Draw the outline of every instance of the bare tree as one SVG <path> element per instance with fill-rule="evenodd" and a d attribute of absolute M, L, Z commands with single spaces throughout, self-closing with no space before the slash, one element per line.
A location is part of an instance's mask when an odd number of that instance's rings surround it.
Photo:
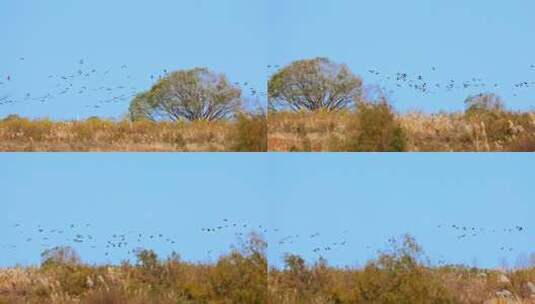
<path fill-rule="evenodd" d="M 504 106 L 503 102 L 500 96 L 492 93 L 481 93 L 481 94 L 470 96 L 465 100 L 466 112 L 471 113 L 475 113 L 487 111 L 498 111 L 503 110 Z"/>
<path fill-rule="evenodd" d="M 332 62 L 326 58 L 315 58 L 315 59 L 296 61 L 285 67 L 272 76 L 268 83 L 269 103 L 269 108 L 288 107 L 293 110 L 299 110 L 304 109 L 313 111 L 322 109 L 330 111 L 342 109 L 354 103 L 360 99 L 362 92 L 362 79 L 353 74 L 345 64 L 339 64 Z"/>
<path fill-rule="evenodd" d="M 70 265 L 75 264 L 81 264 L 81 259 L 76 250 L 69 246 L 59 246 L 43 251 L 41 254 L 41 264 L 44 266 L 48 265 L 63 264 L 63 265 L 68 264 Z"/>

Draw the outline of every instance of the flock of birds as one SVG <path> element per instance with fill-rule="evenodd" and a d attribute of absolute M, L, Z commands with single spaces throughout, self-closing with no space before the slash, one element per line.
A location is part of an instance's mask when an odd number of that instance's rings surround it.
<path fill-rule="evenodd" d="M 384 244 L 366 244 L 361 240 L 355 242 L 355 236 L 348 230 L 344 230 L 333 238 L 332 234 L 324 236 L 318 231 L 307 234 L 292 234 L 280 236 L 277 241 L 272 243 L 279 247 L 275 249 L 280 252 L 291 252 L 295 250 L 306 250 L 302 253 L 308 253 L 320 257 L 324 257 L 336 251 L 344 251 L 341 253 L 346 253 L 357 248 L 372 255 L 385 250 Z M 474 242 L 477 237 L 490 236 L 498 242 L 495 249 L 496 254 L 510 254 L 516 250 L 509 241 L 514 234 L 526 234 L 527 228 L 521 225 L 515 225 L 510 227 L 494 228 L 489 228 L 478 226 L 470 226 L 454 224 L 438 224 L 436 228 L 452 235 L 444 235 L 443 237 L 453 241 L 459 242 L 470 239 Z M 437 264 L 442 265 L 447 264 L 446 260 L 440 258 Z M 391 238 L 387 241 L 391 244 L 396 242 L 395 238 Z"/>
<path fill-rule="evenodd" d="M 0 250 L 24 250 L 28 245 L 37 246 L 41 251 L 59 246 L 68 246 L 78 249 L 90 249 L 100 251 L 105 258 L 124 257 L 133 257 L 142 248 L 158 248 L 172 251 L 185 244 L 179 242 L 180 238 L 175 235 L 158 231 L 145 231 L 131 230 L 115 232 L 104 236 L 100 233 L 92 232 L 93 225 L 89 223 L 78 224 L 74 223 L 62 226 L 48 227 L 43 225 L 29 226 L 19 223 L 8 226 L 14 236 L 11 243 L 0 243 Z M 268 233 L 268 228 L 262 225 L 254 224 L 244 221 L 231 221 L 223 218 L 220 223 L 212 227 L 208 226 L 200 228 L 200 233 L 204 233 L 219 237 L 224 234 L 232 233 L 234 238 L 243 239 L 251 232 Z M 216 251 L 223 252 L 222 248 L 212 248 L 206 251 L 209 256 Z"/>
<path fill-rule="evenodd" d="M 175 236 L 158 231 L 142 231 L 130 230 L 121 232 L 111 233 L 105 237 L 91 233 L 92 225 L 88 223 L 80 224 L 73 223 L 60 227 L 47 227 L 40 225 L 32 227 L 17 223 L 10 226 L 14 236 L 11 244 L 0 244 L 0 249 L 24 250 L 26 245 L 38 246 L 43 250 L 59 246 L 84 247 L 102 251 L 104 257 L 133 257 L 140 248 L 166 248 L 174 251 L 176 247 L 185 245 Z M 347 250 L 355 250 L 354 244 L 371 254 L 382 250 L 382 247 L 370 244 L 364 245 L 348 230 L 344 230 L 336 237 L 332 239 L 332 234 L 324 236 L 321 232 L 317 231 L 306 234 L 285 234 L 278 228 L 271 228 L 265 225 L 257 224 L 242 220 L 232 220 L 224 218 L 214 225 L 199 227 L 199 232 L 208 236 L 220 237 L 231 233 L 235 239 L 245 239 L 250 232 L 255 232 L 268 237 L 270 249 L 281 252 L 291 252 L 297 249 L 301 250 L 308 248 L 309 254 L 324 257 L 336 251 Z M 514 234 L 527 233 L 526 227 L 520 225 L 498 228 L 490 228 L 452 224 L 440 224 L 435 227 L 453 235 L 454 240 L 459 241 L 477 238 L 486 235 L 492 235 L 495 240 L 508 239 Z M 514 251 L 513 246 L 497 244 L 496 252 L 501 253 L 510 253 Z M 206 251 L 208 257 L 218 249 L 212 248 Z"/>
<path fill-rule="evenodd" d="M 76 68 L 67 73 L 49 74 L 42 81 L 50 83 L 51 88 L 47 91 L 36 94 L 30 91 L 26 91 L 13 97 L 9 94 L 0 94 L 0 105 L 15 104 L 25 102 L 39 102 L 43 103 L 64 97 L 75 97 L 79 98 L 83 96 L 95 101 L 94 103 L 85 105 L 86 108 L 93 108 L 97 109 L 106 104 L 129 100 L 138 94 L 138 89 L 134 86 L 125 84 L 133 77 L 128 72 L 128 66 L 124 64 L 115 69 L 108 69 L 100 70 L 94 67 L 87 65 L 84 59 L 80 59 L 76 64 Z M 0 82 L 0 90 L 13 90 L 12 86 L 21 85 L 15 76 L 9 74 L 4 77 L 5 81 Z M 111 77 L 126 83 L 121 84 L 113 84 L 98 82 L 101 81 L 108 81 Z M 22 64 L 27 60 L 22 57 L 18 59 Z M 113 77 L 109 76 L 114 72 L 120 74 Z"/>
<path fill-rule="evenodd" d="M 525 226 L 517 225 L 511 227 L 495 228 L 490 228 L 471 226 L 466 226 L 454 224 L 449 225 L 441 224 L 436 227 L 442 229 L 446 229 L 455 233 L 455 237 L 459 240 L 466 239 L 473 239 L 485 235 L 501 233 L 509 236 L 514 233 L 524 233 L 526 230 Z M 505 245 L 500 245 L 499 250 L 502 251 L 511 252 L 515 249 L 513 247 Z"/>
<path fill-rule="evenodd" d="M 449 92 L 457 90 L 477 90 L 477 92 L 490 91 L 494 92 L 500 89 L 513 89 L 513 96 L 518 96 L 518 89 L 522 89 L 535 88 L 535 80 L 524 80 L 509 84 L 486 81 L 480 77 L 473 77 L 461 80 L 457 79 L 451 79 L 444 81 L 431 80 L 438 69 L 435 65 L 430 68 L 431 74 L 427 74 L 432 76 L 431 78 L 427 77 L 422 74 L 411 74 L 404 72 L 397 72 L 393 74 L 383 72 L 376 69 L 368 69 L 368 73 L 375 78 L 382 85 L 382 89 L 390 93 L 394 92 L 390 88 L 394 87 L 398 89 L 403 88 L 407 88 L 423 94 L 435 94 L 441 92 Z M 535 72 L 535 64 L 530 64 L 529 70 Z"/>
<path fill-rule="evenodd" d="M 87 63 L 85 59 L 79 59 L 72 70 L 66 73 L 56 73 L 46 75 L 42 82 L 49 83 L 49 89 L 43 92 L 36 93 L 19 87 L 25 84 L 16 74 L 0 72 L 0 106 L 18 104 L 26 102 L 34 102 L 45 103 L 64 98 L 72 102 L 81 99 L 86 102 L 84 108 L 99 109 L 105 105 L 123 102 L 128 102 L 142 91 L 131 83 L 140 83 L 139 79 L 134 75 L 132 69 L 126 64 L 101 69 Z M 267 91 L 256 88 L 251 81 L 240 81 L 233 84 L 240 87 L 247 98 L 259 99 L 267 97 Z M 165 77 L 170 73 L 167 68 L 160 71 L 146 76 L 151 85 Z M 19 64 L 26 64 L 27 58 L 22 57 L 18 58 Z"/>
<path fill-rule="evenodd" d="M 20 89 L 19 77 L 9 73 L 0 74 L 0 106 L 28 102 L 37 102 L 44 103 L 63 98 L 71 100 L 82 100 L 86 103 L 84 107 L 96 110 L 106 105 L 129 101 L 142 91 L 137 86 L 129 85 L 135 82 L 139 83 L 139 79 L 134 79 L 133 74 L 129 66 L 125 64 L 112 68 L 100 69 L 87 63 L 85 59 L 80 59 L 75 63 L 76 67 L 69 72 L 50 74 L 45 78 L 50 84 L 50 89 L 45 92 L 37 93 Z M 522 90 L 535 87 L 535 80 L 524 80 L 511 84 L 502 84 L 495 82 L 489 82 L 479 77 L 474 77 L 464 80 L 450 79 L 446 81 L 438 81 L 432 80 L 420 74 L 411 74 L 404 72 L 398 72 L 391 74 L 374 69 L 369 69 L 368 72 L 384 92 L 393 93 L 395 89 L 407 88 L 423 94 L 433 94 L 441 91 L 450 92 L 456 90 L 494 91 L 508 87 L 515 90 L 513 95 L 518 96 L 518 90 Z M 267 99 L 267 91 L 254 86 L 251 81 L 237 81 L 232 83 L 240 87 L 246 97 L 257 103 L 261 103 Z M 169 69 L 163 69 L 160 71 L 146 76 L 152 85 L 169 74 Z M 267 75 L 271 75 L 282 68 L 281 64 L 267 64 Z M 22 64 L 26 64 L 27 58 L 21 57 L 17 59 Z M 438 72 L 438 67 L 432 66 L 429 72 L 434 73 Z M 530 64 L 529 69 L 535 72 L 535 64 Z"/>

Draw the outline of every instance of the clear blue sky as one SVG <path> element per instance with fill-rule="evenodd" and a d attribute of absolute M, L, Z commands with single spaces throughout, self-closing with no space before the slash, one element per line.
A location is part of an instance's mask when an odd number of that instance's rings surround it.
<path fill-rule="evenodd" d="M 394 91 L 391 98 L 397 109 L 402 111 L 416 109 L 428 111 L 463 109 L 463 100 L 470 94 L 489 91 L 494 91 L 502 96 L 510 107 L 516 109 L 532 109 L 535 103 L 535 70 L 529 66 L 535 65 L 535 42 L 530 37 L 535 27 L 535 20 L 531 14 L 535 9 L 535 2 L 527 0 L 497 1 L 474 0 L 470 1 L 456 0 L 412 0 L 404 1 L 382 0 L 339 0 L 335 1 L 283 0 L 272 0 L 270 7 L 269 61 L 284 64 L 296 59 L 320 56 L 326 56 L 338 62 L 345 62 L 369 84 L 377 84 L 387 74 L 391 76 L 398 72 L 408 73 L 412 79 L 421 76 L 430 83 L 441 83 L 441 89 L 429 88 L 436 93 L 426 95 L 405 87 L 398 88 L 395 82 L 384 80 L 381 84 Z M 471 87 L 467 89 L 455 89 L 448 93 L 443 86 L 452 79 L 458 84 L 473 78 L 483 78 L 482 82 L 492 85 L 497 82 L 500 87 Z M 532 88 L 512 89 L 514 83 L 529 81 Z M 371 76 L 369 69 L 380 70 L 381 76 Z"/>
<path fill-rule="evenodd" d="M 269 197 L 266 185 L 266 159 L 265 155 L 179 154 L 0 154 L 2 196 L 2 210 L 0 217 L 0 266 L 19 264 L 34 264 L 39 262 L 39 254 L 46 246 L 69 245 L 78 250 L 84 261 L 92 263 L 116 263 L 133 256 L 127 254 L 132 248 L 141 247 L 154 249 L 162 256 L 166 256 L 174 250 L 180 253 L 184 259 L 192 261 L 213 261 L 222 253 L 228 252 L 231 245 L 237 245 L 241 236 L 234 233 L 247 233 L 261 225 L 267 225 L 267 205 Z M 106 249 L 107 241 L 118 242 L 120 237 L 113 239 L 113 235 L 126 234 L 128 246 L 117 249 Z M 241 226 L 224 228 L 215 233 L 206 233 L 201 230 L 235 223 Z M 83 235 L 84 244 L 75 241 L 77 233 Z M 87 235 L 91 235 L 93 240 L 88 239 Z M 168 238 L 176 243 L 167 242 Z M 139 232 L 143 236 L 138 240 Z"/>
<path fill-rule="evenodd" d="M 126 0 L 108 1 L 103 0 L 75 2 L 66 0 L 52 1 L 23 0 L 19 1 L 1 1 L 0 8 L 2 47 L 0 51 L 0 89 L 0 98 L 7 95 L 22 102 L 0 107 L 0 117 L 12 113 L 19 113 L 26 116 L 70 119 L 98 115 L 106 117 L 119 117 L 126 112 L 129 100 L 116 100 L 110 103 L 98 103 L 119 96 L 148 89 L 152 83 L 151 74 L 157 79 L 165 68 L 169 71 L 202 66 L 217 72 L 225 72 L 232 82 L 248 82 L 247 86 L 265 92 L 266 66 L 266 1 L 228 0 L 184 0 L 130 1 Z M 58 96 L 70 83 L 74 85 L 67 93 Z M 48 93 L 54 94 L 54 98 L 39 102 Z M 75 75 L 67 80 L 60 79 L 63 75 Z M 243 89 L 246 97 L 251 98 L 249 89 Z M 85 108 L 87 104 L 101 106 Z M 82 71 L 82 76 L 78 76 L 78 70 Z M 88 89 L 78 94 L 84 87 Z M 101 87 L 106 89 L 92 91 Z M 85 59 L 82 66 L 80 59 Z"/>
<path fill-rule="evenodd" d="M 447 263 L 462 263 L 495 268 L 505 257 L 512 266 L 519 255 L 535 252 L 535 227 L 532 216 L 535 212 L 533 201 L 533 174 L 535 167 L 532 155 L 484 154 L 434 154 L 271 154 L 270 179 L 270 188 L 275 190 L 270 193 L 270 222 L 281 230 L 277 234 L 269 234 L 270 254 L 270 263 L 280 265 L 285 252 L 302 254 L 308 261 L 313 261 L 321 254 L 331 263 L 336 265 L 363 266 L 368 259 L 376 256 L 376 251 L 386 248 L 387 239 L 409 233 L 414 235 L 434 263 L 444 259 Z M 462 233 L 453 229 L 437 228 L 444 224 L 485 228 L 477 237 L 457 239 Z M 526 227 L 524 232 L 503 233 L 503 229 L 516 225 Z M 296 234 L 300 238 L 289 238 L 295 243 L 279 245 L 279 241 Z M 314 248 L 332 246 L 332 251 L 313 252 Z M 510 252 L 500 250 L 502 246 L 514 249 Z M 332 245 L 343 241 L 347 241 L 346 246 Z M 317 231 L 319 236 L 310 238 Z M 492 233 L 492 229 L 502 230 Z"/>
<path fill-rule="evenodd" d="M 391 99 L 398 110 L 460 110 L 467 95 L 491 91 L 500 94 L 512 109 L 532 109 L 535 101 L 535 67 L 535 43 L 531 37 L 535 24 L 532 14 L 535 9 L 535 2 L 528 0 L 495 1 L 473 0 L 419 0 L 397 1 L 387 0 L 363 1 L 346 0 L 328 1 L 293 0 L 206 0 L 108 1 L 98 0 L 87 2 L 22 0 L 18 1 L 3 1 L 0 5 L 2 47 L 0 58 L 0 98 L 8 96 L 21 102 L 0 107 L 0 117 L 13 112 L 32 117 L 81 118 L 93 115 L 120 117 L 127 109 L 128 99 L 120 99 L 151 87 L 150 75 L 158 76 L 162 71 L 203 66 L 225 73 L 232 79 L 264 91 L 268 74 L 267 65 L 283 65 L 297 59 L 324 56 L 346 63 L 369 84 L 377 84 L 392 90 Z M 413 81 L 420 75 L 429 85 L 430 94 L 425 94 L 389 79 L 397 72 L 407 73 Z M 514 84 L 528 81 L 530 88 L 515 88 Z M 57 96 L 70 82 L 73 86 L 67 93 Z M 450 80 L 455 80 L 455 88 L 448 91 L 446 87 Z M 381 71 L 379 76 L 369 74 L 370 69 Z M 56 77 L 76 75 L 66 81 Z M 78 78 L 78 70 L 90 75 Z M 467 89 L 462 88 L 464 80 L 471 83 Z M 50 92 L 55 98 L 45 98 Z M 112 103 L 98 103 L 111 99 Z M 485 82 L 485 87 L 474 87 Z M 77 63 L 83 58 L 83 66 Z"/>
<path fill-rule="evenodd" d="M 268 226 L 269 256 L 271 265 L 280 265 L 285 252 L 301 254 L 310 262 L 321 254 L 334 265 L 362 265 L 380 249 L 385 248 L 387 238 L 407 233 L 414 235 L 434 262 L 463 263 L 495 268 L 505 257 L 513 266 L 518 256 L 533 253 L 535 237 L 533 193 L 533 175 L 535 164 L 532 155 L 484 154 L 201 154 L 1 154 L 0 159 L 3 210 L 0 214 L 0 265 L 35 264 L 44 245 L 71 245 L 78 249 L 84 260 L 94 263 L 118 262 L 129 257 L 125 249 L 110 250 L 110 255 L 105 256 L 107 240 L 113 240 L 113 234 L 127 233 L 128 249 L 139 246 L 153 248 L 162 256 L 176 249 L 186 260 L 205 261 L 215 258 L 237 242 L 235 232 L 248 231 L 254 224 L 257 231 Z M 438 225 L 454 225 L 483 228 L 476 237 L 458 238 L 462 233 L 450 228 L 439 228 Z M 247 229 L 231 227 L 216 233 L 204 233 L 200 229 L 227 225 L 225 218 L 231 223 L 248 224 Z M 92 235 L 94 239 L 75 243 L 76 234 Z M 317 247 L 332 246 L 332 251 L 315 253 L 311 250 Z M 279 245 L 279 241 L 297 234 L 301 236 L 290 240 L 295 243 Z M 524 231 L 502 232 L 517 225 L 524 227 Z M 162 239 L 147 239 L 148 235 L 164 234 Z M 136 234 L 141 231 L 144 236 L 138 243 Z M 166 237 L 175 240 L 175 244 L 165 243 Z M 347 241 L 346 246 L 331 245 L 343 241 Z M 64 229 L 64 234 L 59 234 L 52 229 Z M 309 237 L 317 232 L 321 233 L 315 239 Z"/>

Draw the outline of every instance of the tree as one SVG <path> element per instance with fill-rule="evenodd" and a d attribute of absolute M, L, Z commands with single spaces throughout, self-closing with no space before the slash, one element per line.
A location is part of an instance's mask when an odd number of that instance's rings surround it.
<path fill-rule="evenodd" d="M 241 103 L 241 89 L 229 82 L 224 74 L 216 74 L 204 68 L 196 68 L 189 70 L 184 70 L 173 72 L 162 79 L 147 92 L 137 95 L 132 101 L 129 110 L 130 117 L 134 120 L 145 119 L 151 120 L 168 119 L 173 121 L 186 120 L 204 120 L 211 121 L 227 118 L 237 110 Z"/>
<path fill-rule="evenodd" d="M 129 107 L 129 115 L 131 120 L 136 121 L 140 120 L 144 120 L 157 121 L 157 112 L 151 105 L 148 100 L 149 92 L 144 92 L 135 96 L 131 103 Z"/>
<path fill-rule="evenodd" d="M 492 93 L 483 93 L 471 96 L 470 96 L 465 100 L 466 110 L 467 113 L 476 113 L 498 111 L 502 111 L 504 108 L 503 102 L 500 96 Z"/>
<path fill-rule="evenodd" d="M 146 249 L 141 249 L 141 248 L 136 250 L 135 254 L 139 265 L 144 268 L 151 269 L 157 267 L 159 264 L 159 262 L 157 254 L 152 250 Z"/>
<path fill-rule="evenodd" d="M 44 268 L 46 266 L 57 265 L 76 265 L 81 263 L 81 259 L 75 249 L 69 246 L 60 246 L 44 250 L 41 254 L 41 264 Z"/>
<path fill-rule="evenodd" d="M 293 110 L 299 110 L 304 109 L 313 111 L 322 109 L 330 111 L 343 109 L 359 100 L 362 93 L 362 79 L 353 74 L 345 64 L 337 64 L 326 58 L 315 58 L 315 59 L 296 61 L 285 67 L 272 76 L 268 83 L 269 103 L 269 108 L 276 108 L 277 106 L 288 107 Z"/>

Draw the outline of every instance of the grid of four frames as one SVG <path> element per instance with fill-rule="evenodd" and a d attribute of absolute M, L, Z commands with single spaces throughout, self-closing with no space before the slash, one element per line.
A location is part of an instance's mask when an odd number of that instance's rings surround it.
<path fill-rule="evenodd" d="M 535 5 L 519 0 L 493 4 L 486 1 L 298 0 L 224 0 L 47 2 L 30 0 L 0 3 L 0 19 L 6 26 L 0 29 L 0 190 L 0 304 L 149 303 L 272 304 L 535 303 L 535 210 L 533 185 L 535 140 L 535 43 L 528 38 L 535 26 L 531 13 Z"/>

